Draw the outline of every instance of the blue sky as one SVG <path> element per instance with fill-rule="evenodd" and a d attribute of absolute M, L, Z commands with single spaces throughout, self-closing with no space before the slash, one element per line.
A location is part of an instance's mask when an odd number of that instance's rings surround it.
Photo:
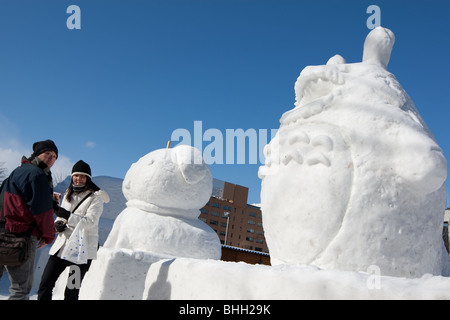
<path fill-rule="evenodd" d="M 395 32 L 396 41 L 388 69 L 395 75 L 411 97 L 448 159 L 450 152 L 449 118 L 450 24 L 450 4 L 449 0 L 375 1 L 355 0 L 333 1 L 265 0 L 74 0 L 0 0 L 0 150 L 0 162 L 19 162 L 21 152 L 28 156 L 33 142 L 49 138 L 56 142 L 60 150 L 60 170 L 70 170 L 71 164 L 81 159 L 91 164 L 94 175 L 106 175 L 123 178 L 131 164 L 150 151 L 165 147 L 174 130 L 182 128 L 194 133 L 194 121 L 202 121 L 202 130 L 217 129 L 225 135 L 226 129 L 263 130 L 278 129 L 281 115 L 292 108 L 295 101 L 294 84 L 301 70 L 308 65 L 323 65 L 333 54 L 341 54 L 349 63 L 361 61 L 364 40 L 368 32 L 366 8 L 370 5 L 378 5 L 381 10 L 381 24 Z M 260 182 L 257 176 L 259 164 L 212 164 L 211 169 L 215 178 L 250 187 L 249 203 L 259 202 Z M 81 30 L 69 30 L 65 22 L 71 15 L 65 12 L 72 3 L 81 8 Z"/>

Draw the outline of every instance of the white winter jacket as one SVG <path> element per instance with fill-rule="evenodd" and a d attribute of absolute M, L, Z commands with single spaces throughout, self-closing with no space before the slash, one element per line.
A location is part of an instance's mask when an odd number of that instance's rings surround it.
<path fill-rule="evenodd" d="M 63 218 L 58 217 L 55 221 L 62 220 L 67 223 L 67 228 L 63 232 L 59 233 L 55 241 L 50 250 L 50 255 L 54 255 L 59 251 L 58 256 L 60 256 L 66 242 L 69 238 L 77 224 L 82 219 L 86 219 L 86 235 L 87 252 L 88 259 L 97 259 L 98 239 L 98 226 L 100 217 L 103 211 L 103 203 L 109 202 L 109 196 L 105 191 L 100 190 L 93 193 L 73 212 L 72 211 L 85 196 L 92 191 L 87 191 L 79 193 L 72 193 L 72 198 L 71 202 L 68 202 L 65 194 L 62 202 L 61 207 L 75 214 L 71 214 L 68 221 Z"/>

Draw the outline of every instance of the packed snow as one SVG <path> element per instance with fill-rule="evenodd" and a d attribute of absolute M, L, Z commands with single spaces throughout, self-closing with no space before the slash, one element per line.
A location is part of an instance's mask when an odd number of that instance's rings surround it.
<path fill-rule="evenodd" d="M 186 146 L 157 150 L 146 155 L 131 166 L 120 189 L 120 179 L 95 181 L 109 193 L 111 199 L 100 222 L 100 250 L 81 286 L 80 299 L 221 299 L 226 300 L 249 299 L 450 299 L 450 278 L 442 276 L 448 266 L 448 255 L 445 251 L 442 239 L 445 197 L 446 160 L 410 98 L 387 68 L 394 41 L 393 32 L 383 28 L 376 28 L 367 36 L 362 63 L 347 64 L 341 56 L 333 56 L 325 66 L 309 66 L 302 71 L 295 85 L 296 107 L 282 116 L 280 130 L 265 150 L 266 164 L 261 167 L 263 223 L 273 266 L 219 261 L 220 245 L 216 234 L 205 224 L 197 219 L 201 207 L 208 201 L 212 188 L 212 179 L 209 167 L 202 161 L 200 151 Z M 48 256 L 48 247 L 37 252 L 34 294 Z M 68 275 L 63 275 L 56 286 L 54 297 L 61 298 Z M 7 276 L 0 281 L 0 296 L 7 298 Z"/>
<path fill-rule="evenodd" d="M 191 257 L 203 259 L 220 259 L 221 253 L 221 244 L 216 232 L 198 218 L 200 214 L 200 209 L 208 202 L 212 192 L 213 179 L 208 165 L 204 162 L 200 151 L 190 146 L 182 145 L 172 149 L 161 149 L 151 152 L 132 165 L 126 174 L 123 186 L 123 191 L 127 201 L 127 208 L 117 217 L 110 235 L 104 245 L 107 248 L 121 248 L 160 253 L 180 257 Z"/>
<path fill-rule="evenodd" d="M 362 63 L 347 64 L 341 56 L 333 56 L 325 66 L 309 66 L 302 71 L 295 85 L 296 107 L 282 115 L 278 133 L 265 149 L 266 162 L 259 172 L 262 182 L 261 202 L 265 234 L 273 264 L 311 264 L 327 269 L 337 269 L 351 271 L 363 271 L 372 265 L 379 267 L 383 275 L 406 277 L 420 277 L 425 274 L 441 275 L 448 272 L 448 256 L 443 244 L 442 233 L 446 194 L 445 187 L 447 163 L 442 151 L 419 114 L 413 102 L 394 76 L 386 70 L 394 43 L 394 34 L 388 29 L 378 27 L 370 32 L 365 41 Z"/>

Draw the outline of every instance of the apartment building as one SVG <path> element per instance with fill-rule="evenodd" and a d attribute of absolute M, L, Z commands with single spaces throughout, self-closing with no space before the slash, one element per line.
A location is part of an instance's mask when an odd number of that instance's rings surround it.
<path fill-rule="evenodd" d="M 248 188 L 238 185 L 216 179 L 214 179 L 213 193 L 209 201 L 201 210 L 200 219 L 209 225 L 218 235 L 222 244 L 229 246 L 267 253 L 268 249 L 264 235 L 261 210 L 258 206 L 247 204 L 248 194 Z"/>

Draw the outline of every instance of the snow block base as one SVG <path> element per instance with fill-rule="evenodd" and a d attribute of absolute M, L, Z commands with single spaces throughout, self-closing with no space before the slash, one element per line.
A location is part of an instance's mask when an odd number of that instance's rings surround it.
<path fill-rule="evenodd" d="M 379 274 L 379 269 L 372 268 L 364 272 L 325 270 L 309 265 L 287 265 L 269 266 L 211 260 L 169 257 L 147 252 L 142 252 L 120 249 L 101 248 L 98 253 L 98 259 L 94 261 L 82 284 L 79 299 L 118 299 L 131 300 L 135 299 L 176 300 L 212 300 L 216 299 L 225 300 L 328 299 L 450 299 L 450 278 L 428 275 L 414 279 L 385 276 Z"/>
<path fill-rule="evenodd" d="M 144 289 L 146 275 L 151 265 L 160 260 L 168 258 L 168 256 L 139 251 L 134 251 L 126 249 L 112 249 L 101 247 L 98 252 L 97 260 L 93 261 L 89 271 L 84 278 L 80 291 L 79 298 L 83 300 L 138 300 L 142 299 L 142 293 Z"/>

